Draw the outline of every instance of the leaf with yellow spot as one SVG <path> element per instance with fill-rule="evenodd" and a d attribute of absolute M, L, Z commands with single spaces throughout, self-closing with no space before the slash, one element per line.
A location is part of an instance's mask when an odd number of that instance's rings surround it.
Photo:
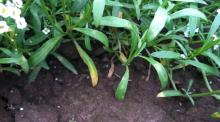
<path fill-rule="evenodd" d="M 127 58 L 124 53 L 120 52 L 119 55 L 119 60 L 124 64 L 128 63 L 127 62 Z"/>
<path fill-rule="evenodd" d="M 156 96 L 159 97 L 172 97 L 183 96 L 183 95 L 180 91 L 174 90 L 166 90 L 161 92 Z"/>
<path fill-rule="evenodd" d="M 94 87 L 97 85 L 98 81 L 98 73 L 95 65 L 93 61 L 89 56 L 80 46 L 75 40 L 74 43 L 78 52 L 79 52 L 80 56 L 86 65 L 88 66 L 90 74 L 92 85 Z"/>
<path fill-rule="evenodd" d="M 212 114 L 211 115 L 212 118 L 220 119 L 220 112 L 216 112 Z"/>

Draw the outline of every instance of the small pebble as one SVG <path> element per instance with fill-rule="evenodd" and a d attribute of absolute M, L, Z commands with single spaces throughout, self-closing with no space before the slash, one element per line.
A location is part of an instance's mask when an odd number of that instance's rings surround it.
<path fill-rule="evenodd" d="M 10 90 L 10 93 L 14 93 L 14 90 Z"/>
<path fill-rule="evenodd" d="M 21 111 L 23 111 L 25 109 L 21 107 L 20 110 Z"/>
<path fill-rule="evenodd" d="M 180 109 L 175 110 L 178 112 L 180 112 Z"/>

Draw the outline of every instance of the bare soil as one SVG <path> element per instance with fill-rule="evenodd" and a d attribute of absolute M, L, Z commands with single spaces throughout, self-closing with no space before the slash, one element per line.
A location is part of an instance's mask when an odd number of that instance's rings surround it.
<path fill-rule="evenodd" d="M 116 64 L 114 74 L 111 78 L 107 78 L 108 71 L 110 67 L 108 57 L 102 57 L 104 60 L 96 60 L 99 72 L 99 82 L 97 88 L 92 88 L 91 85 L 86 66 L 80 61 L 72 61 L 79 65 L 77 65 L 77 69 L 79 69 L 79 75 L 75 75 L 68 71 L 55 60 L 50 61 L 50 65 L 53 66 L 49 71 L 42 71 L 36 81 L 32 83 L 28 83 L 27 77 L 17 77 L 8 73 L 0 73 L 0 122 L 219 122 L 220 120 L 209 118 L 210 114 L 218 110 L 219 104 L 216 100 L 211 97 L 196 98 L 196 105 L 194 106 L 187 100 L 183 98 L 157 98 L 156 95 L 160 90 L 160 86 L 157 77 L 152 69 L 149 81 L 145 81 L 147 74 L 147 66 L 140 61 L 136 61 L 136 63 L 130 67 L 130 72 L 131 76 L 125 101 L 117 101 L 114 96 L 114 91 L 124 71 L 124 67 Z M 179 82 L 179 86 L 184 86 L 191 77 L 200 86 L 193 86 L 193 91 L 204 91 L 205 88 L 200 74 L 191 69 L 186 69 L 184 73 L 183 71 L 176 73 L 175 81 Z M 219 79 L 211 79 L 214 85 L 219 88 L 220 84 Z"/>

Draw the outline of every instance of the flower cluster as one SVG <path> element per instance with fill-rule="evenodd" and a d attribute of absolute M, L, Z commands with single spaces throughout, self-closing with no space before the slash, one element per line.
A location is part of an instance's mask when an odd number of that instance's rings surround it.
<path fill-rule="evenodd" d="M 46 35 L 50 33 L 50 29 L 49 28 L 45 28 L 41 31 Z"/>
<path fill-rule="evenodd" d="M 220 9 L 219 10 L 218 8 L 217 13 L 220 14 Z"/>
<path fill-rule="evenodd" d="M 24 17 L 21 17 L 21 8 L 23 5 L 23 4 L 22 0 L 7 0 L 5 4 L 1 3 L 0 4 L 0 15 L 3 19 L 7 19 L 10 18 L 14 20 L 16 25 L 18 29 L 23 29 L 27 27 L 27 25 L 26 21 Z M 2 33 L 6 32 L 11 31 L 10 27 L 8 26 L 6 21 L 5 20 L 1 20 L 0 23 L 0 33 Z"/>
<path fill-rule="evenodd" d="M 219 49 L 219 45 L 214 45 L 213 50 L 218 50 Z M 215 41 L 218 39 L 218 36 L 216 35 L 211 36 L 215 39 L 212 40 Z"/>

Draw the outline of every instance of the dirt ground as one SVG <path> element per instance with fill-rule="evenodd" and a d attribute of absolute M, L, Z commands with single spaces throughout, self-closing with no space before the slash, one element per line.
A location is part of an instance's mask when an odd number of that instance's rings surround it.
<path fill-rule="evenodd" d="M 52 66 L 50 70 L 41 72 L 36 81 L 28 84 L 27 77 L 20 77 L 20 78 L 8 73 L 0 73 L 0 122 L 219 122 L 220 120 L 212 119 L 208 116 L 212 113 L 218 110 L 219 104 L 216 100 L 211 97 L 205 97 L 196 99 L 196 105 L 192 106 L 188 100 L 181 98 L 156 98 L 157 93 L 160 91 L 159 82 L 153 70 L 149 79 L 147 82 L 145 79 L 147 75 L 147 69 L 145 65 L 138 61 L 133 65 L 131 67 L 131 76 L 125 101 L 117 101 L 114 97 L 114 90 L 124 71 L 123 67 L 119 65 L 115 65 L 115 74 L 111 78 L 107 78 L 109 67 L 109 61 L 104 59 L 96 62 L 99 72 L 99 82 L 97 88 L 92 88 L 90 82 L 86 66 L 80 61 L 75 62 L 79 71 L 79 75 L 75 75 L 68 71 L 55 60 L 49 61 Z M 175 80 L 179 82 L 180 85 L 192 78 L 202 86 L 193 87 L 193 91 L 201 91 L 204 85 L 200 75 L 192 70 L 186 70 L 185 73 L 177 73 Z M 213 84 L 218 84 L 215 86 L 220 86 L 219 79 L 213 79 Z"/>

